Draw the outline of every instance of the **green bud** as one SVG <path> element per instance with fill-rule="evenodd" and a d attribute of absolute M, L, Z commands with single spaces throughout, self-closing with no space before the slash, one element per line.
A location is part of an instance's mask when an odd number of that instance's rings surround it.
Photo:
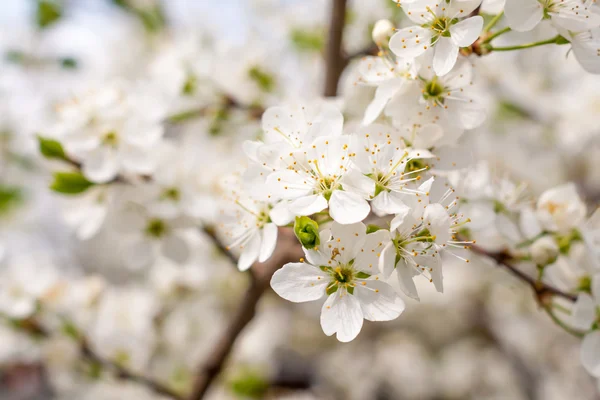
<path fill-rule="evenodd" d="M 229 389 L 236 395 L 243 398 L 254 399 L 264 399 L 270 385 L 268 381 L 264 375 L 258 371 L 247 368 L 239 372 L 229 380 Z"/>
<path fill-rule="evenodd" d="M 56 172 L 54 175 L 54 179 L 51 185 L 50 184 L 50 189 L 56 192 L 64 194 L 79 194 L 84 192 L 94 184 L 86 179 L 80 172 Z"/>
<path fill-rule="evenodd" d="M 318 223 L 306 216 L 296 217 L 294 225 L 294 232 L 296 236 L 301 243 L 304 248 L 308 249 L 312 249 L 320 244 L 319 229 Z"/>

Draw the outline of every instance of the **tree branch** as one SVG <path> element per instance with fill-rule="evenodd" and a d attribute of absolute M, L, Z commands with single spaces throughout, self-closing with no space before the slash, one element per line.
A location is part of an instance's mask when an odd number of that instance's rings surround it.
<path fill-rule="evenodd" d="M 540 303 L 544 304 L 548 296 L 556 296 L 561 297 L 570 301 L 575 302 L 577 298 L 575 295 L 564 292 L 552 286 L 546 284 L 530 276 L 511 264 L 512 257 L 507 252 L 489 252 L 475 245 L 471 245 L 470 250 L 475 253 L 489 258 L 495 261 L 497 265 L 502 267 L 509 271 L 511 274 L 527 284 L 531 287 Z"/>
<path fill-rule="evenodd" d="M 229 324 L 220 339 L 207 359 L 198 369 L 192 391 L 187 400 L 198 400 L 203 399 L 211 385 L 223 369 L 227 360 L 238 338 L 245 328 L 255 316 L 258 303 L 269 286 L 270 280 L 275 271 L 288 262 L 297 261 L 302 255 L 301 248 L 290 229 L 280 228 L 278 241 L 275 254 L 265 263 L 255 263 L 252 267 L 251 282 Z"/>
<path fill-rule="evenodd" d="M 183 400 L 183 397 L 166 386 L 148 377 L 135 374 L 117 363 L 104 358 L 95 352 L 89 345 L 87 339 L 78 332 L 73 332 L 70 336 L 78 342 L 81 357 L 88 362 L 97 364 L 104 368 L 115 372 L 116 377 L 137 383 L 146 387 L 155 393 L 177 400 Z M 25 320 L 19 321 L 13 324 L 16 328 L 25 332 L 33 338 L 39 338 L 48 339 L 52 335 L 36 320 L 32 318 Z"/>
<path fill-rule="evenodd" d="M 324 96 L 336 96 L 338 87 L 339 79 L 346 63 L 346 60 L 342 53 L 343 32 L 345 24 L 346 8 L 347 0 L 332 0 L 332 6 L 330 18 L 329 34 L 328 39 L 326 53 L 326 71 L 324 91 Z"/>

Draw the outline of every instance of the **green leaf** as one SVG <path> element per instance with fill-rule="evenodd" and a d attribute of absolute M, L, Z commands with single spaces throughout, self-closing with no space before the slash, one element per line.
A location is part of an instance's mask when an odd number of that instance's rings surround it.
<path fill-rule="evenodd" d="M 79 172 L 54 172 L 54 178 L 53 182 L 50 186 L 50 189 L 56 192 L 64 194 L 77 194 L 82 193 L 95 184 L 89 181 Z"/>
<path fill-rule="evenodd" d="M 263 374 L 250 369 L 246 369 L 240 372 L 229 381 L 229 389 L 236 395 L 243 398 L 261 399 L 265 398 L 266 393 L 269 388 L 269 383 Z"/>
<path fill-rule="evenodd" d="M 81 337 L 81 335 L 78 329 L 73 323 L 69 321 L 65 321 L 62 326 L 62 332 L 67 336 L 75 340 L 79 340 Z"/>
<path fill-rule="evenodd" d="M 54 0 L 37 0 L 37 10 L 36 17 L 38 26 L 43 29 L 55 23 L 61 18 L 62 14 L 62 10 L 61 5 L 58 1 Z"/>
<path fill-rule="evenodd" d="M 40 153 L 45 157 L 49 159 L 56 159 L 67 160 L 67 158 L 61 143 L 53 139 L 47 138 L 41 136 L 37 136 L 39 148 Z"/>
<path fill-rule="evenodd" d="M 258 66 L 255 66 L 249 69 L 248 74 L 249 78 L 254 81 L 261 90 L 268 93 L 273 91 L 275 88 L 275 79 L 272 75 L 268 73 Z"/>
<path fill-rule="evenodd" d="M 23 195 L 21 189 L 11 186 L 6 186 L 0 185 L 0 215 L 6 214 L 13 209 L 19 205 L 23 202 Z"/>
<path fill-rule="evenodd" d="M 311 32 L 304 30 L 300 29 L 296 29 L 291 32 L 291 36 L 290 38 L 293 44 L 297 49 L 301 51 L 314 52 L 319 52 L 323 50 L 325 46 L 324 31 L 318 30 L 315 32 Z"/>
<path fill-rule="evenodd" d="M 320 244 L 319 229 L 317 222 L 306 216 L 296 217 L 294 225 L 294 232 L 296 236 L 301 243 L 304 248 L 308 249 L 312 249 Z"/>

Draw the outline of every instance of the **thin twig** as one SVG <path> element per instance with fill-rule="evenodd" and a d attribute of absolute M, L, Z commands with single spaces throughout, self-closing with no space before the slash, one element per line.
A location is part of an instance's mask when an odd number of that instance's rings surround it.
<path fill-rule="evenodd" d="M 117 378 L 134 382 L 143 385 L 155 393 L 177 400 L 183 400 L 183 397 L 166 386 L 148 377 L 136 374 L 115 362 L 109 360 L 102 357 L 91 348 L 86 338 L 79 331 L 73 337 L 79 345 L 79 350 L 82 358 L 88 362 L 96 364 L 106 369 L 114 371 Z M 32 318 L 14 323 L 15 327 L 25 332 L 32 337 L 40 339 L 47 339 L 51 337 L 51 333 L 36 320 Z"/>
<path fill-rule="evenodd" d="M 495 261 L 498 265 L 503 267 L 516 277 L 528 284 L 535 293 L 538 300 L 544 305 L 544 301 L 548 295 L 557 296 L 575 302 L 577 298 L 575 295 L 564 292 L 552 286 L 546 284 L 530 276 L 511 264 L 512 258 L 507 252 L 489 252 L 475 245 L 471 245 L 470 250 L 475 253 L 489 258 Z"/>
<path fill-rule="evenodd" d="M 329 33 L 326 52 L 326 73 L 324 91 L 324 96 L 336 96 L 338 87 L 339 79 L 346 63 L 342 51 L 343 33 L 345 24 L 346 10 L 346 6 L 347 0 L 332 0 L 332 5 L 330 19 Z"/>
<path fill-rule="evenodd" d="M 257 263 L 252 266 L 253 274 L 250 274 L 251 281 L 232 319 L 210 355 L 198 369 L 192 391 L 187 400 L 198 400 L 203 399 L 212 384 L 222 371 L 231 352 L 238 338 L 245 328 L 252 320 L 256 314 L 257 305 L 268 287 L 272 276 L 285 263 L 298 260 L 301 255 L 300 247 L 293 234 L 287 229 L 280 229 L 280 238 L 277 245 L 275 254 L 265 263 Z"/>

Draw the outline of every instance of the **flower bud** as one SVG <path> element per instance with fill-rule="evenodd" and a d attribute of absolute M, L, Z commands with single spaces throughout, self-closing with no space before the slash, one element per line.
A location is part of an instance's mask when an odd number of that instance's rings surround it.
<path fill-rule="evenodd" d="M 312 249 L 320 244 L 319 229 L 318 223 L 306 216 L 296 217 L 294 227 L 294 231 L 296 236 L 301 243 L 304 248 L 308 249 Z"/>
<path fill-rule="evenodd" d="M 394 26 L 389 20 L 385 19 L 381 19 L 375 23 L 374 27 L 372 31 L 372 37 L 375 43 L 379 46 L 383 45 L 387 45 L 387 42 L 391 36 L 394 32 Z"/>
<path fill-rule="evenodd" d="M 555 241 L 552 237 L 548 236 L 544 236 L 534 242 L 531 246 L 530 250 L 533 261 L 537 264 L 541 266 L 545 266 L 554 262 L 559 254 L 559 248 Z"/>

